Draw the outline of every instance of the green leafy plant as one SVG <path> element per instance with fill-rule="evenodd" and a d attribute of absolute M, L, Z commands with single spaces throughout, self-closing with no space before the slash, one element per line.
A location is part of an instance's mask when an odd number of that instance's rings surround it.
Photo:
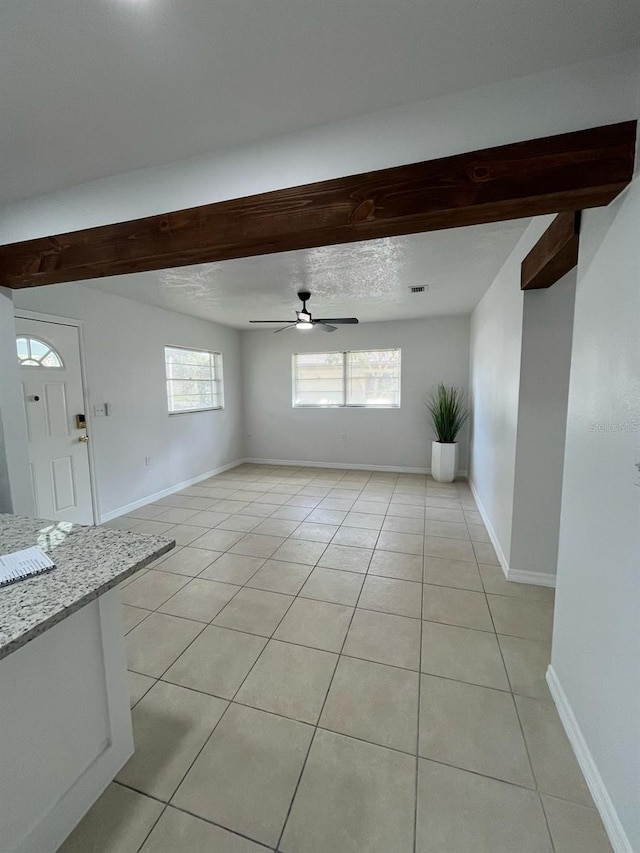
<path fill-rule="evenodd" d="M 439 443 L 454 443 L 459 432 L 469 416 L 469 410 L 464 392 L 455 386 L 448 386 L 439 382 L 436 392 L 430 395 L 425 404 L 431 415 L 434 429 Z"/>

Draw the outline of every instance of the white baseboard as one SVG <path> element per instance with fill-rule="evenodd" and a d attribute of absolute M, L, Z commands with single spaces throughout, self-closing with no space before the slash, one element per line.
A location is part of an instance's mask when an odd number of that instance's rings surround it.
<path fill-rule="evenodd" d="M 431 474 L 431 468 L 363 464 L 343 462 L 337 463 L 319 462 L 304 460 L 288 460 L 278 459 L 248 458 L 242 461 L 253 464 L 259 464 L 283 466 L 311 467 L 316 468 L 343 469 L 376 471 L 398 473 Z M 458 476 L 466 476 L 466 472 L 458 472 Z"/>
<path fill-rule="evenodd" d="M 509 567 L 507 559 L 503 551 L 500 543 L 487 512 L 483 505 L 473 482 L 469 478 L 469 485 L 471 490 L 479 512 L 482 518 L 499 561 L 505 575 L 508 578 Z"/>
<path fill-rule="evenodd" d="M 209 471 L 165 489 L 152 494 L 111 511 L 100 515 L 100 523 L 103 523 L 165 497 L 169 496 L 183 489 L 242 464 L 249 460 L 239 459 L 220 467 Z"/>
<path fill-rule="evenodd" d="M 556 576 L 549 573 L 540 573 L 524 570 L 520 570 L 512 568 L 508 568 L 506 575 L 507 579 L 512 582 L 529 584 L 555 588 L 556 584 Z"/>
<path fill-rule="evenodd" d="M 538 573 L 525 570 L 520 570 L 510 567 L 507 558 L 503 551 L 496 533 L 492 526 L 490 519 L 486 510 L 483 506 L 473 482 L 469 480 L 470 487 L 480 514 L 482 518 L 506 579 L 512 582 L 529 584 L 555 588 L 556 584 L 556 576 L 548 573 Z"/>
<path fill-rule="evenodd" d="M 246 463 L 271 465 L 339 469 L 346 468 L 354 470 L 366 470 L 399 473 L 431 474 L 429 468 L 357 464 L 347 463 L 334 463 L 286 460 L 251 458 L 241 458 L 232 462 L 189 479 L 120 507 L 106 513 L 101 513 L 99 523 L 104 523 L 162 498 L 166 497 L 209 478 Z M 467 477 L 467 471 L 459 471 L 457 477 Z"/>
<path fill-rule="evenodd" d="M 548 665 L 546 680 L 565 731 L 570 742 L 610 841 L 614 853 L 633 853 L 633 849 L 611 799 L 565 693 L 552 666 Z"/>

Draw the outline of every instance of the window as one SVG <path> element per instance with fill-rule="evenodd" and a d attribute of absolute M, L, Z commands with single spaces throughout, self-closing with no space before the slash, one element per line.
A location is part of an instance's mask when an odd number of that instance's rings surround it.
<path fill-rule="evenodd" d="M 347 407 L 396 408 L 400 406 L 400 349 L 318 353 L 301 353 L 293 355 L 293 407 Z"/>
<path fill-rule="evenodd" d="M 222 370 L 222 357 L 220 353 L 196 350 L 179 347 L 165 347 L 165 355 L 168 409 L 170 414 L 216 409 L 224 408 Z"/>
<path fill-rule="evenodd" d="M 18 359 L 21 366 L 53 368 L 63 368 L 64 366 L 61 358 L 57 352 L 51 346 L 45 342 L 36 338 L 27 336 L 20 336 L 16 339 Z"/>

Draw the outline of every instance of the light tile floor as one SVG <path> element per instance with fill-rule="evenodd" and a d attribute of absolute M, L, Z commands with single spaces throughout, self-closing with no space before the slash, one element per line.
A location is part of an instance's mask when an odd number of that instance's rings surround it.
<path fill-rule="evenodd" d="M 548 589 L 506 582 L 466 483 L 442 485 L 425 476 L 343 470 L 244 465 L 108 523 L 112 527 L 175 537 L 178 548 L 122 586 L 136 753 L 63 846 L 64 853 L 220 853 L 482 853 L 608 853 L 610 847 L 547 690 L 544 675 L 550 653 L 554 593 Z"/>

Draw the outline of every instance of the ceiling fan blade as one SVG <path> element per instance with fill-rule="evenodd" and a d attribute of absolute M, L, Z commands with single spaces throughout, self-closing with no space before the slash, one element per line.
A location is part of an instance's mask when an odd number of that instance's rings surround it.
<path fill-rule="evenodd" d="M 292 322 L 289 319 L 285 320 L 251 320 L 248 322 L 253 323 L 262 323 L 279 324 L 288 323 Z"/>
<path fill-rule="evenodd" d="M 315 321 L 315 322 L 319 323 L 334 324 L 338 325 L 349 324 L 358 324 L 359 320 L 356 318 L 322 318 Z"/>
<path fill-rule="evenodd" d="M 276 334 L 280 332 L 284 331 L 293 327 L 297 324 L 294 322 L 279 329 L 274 332 Z"/>
<path fill-rule="evenodd" d="M 337 327 L 328 324 L 324 322 L 319 321 L 315 321 L 313 326 L 318 326 L 322 331 L 329 332 L 333 332 L 337 330 Z"/>

